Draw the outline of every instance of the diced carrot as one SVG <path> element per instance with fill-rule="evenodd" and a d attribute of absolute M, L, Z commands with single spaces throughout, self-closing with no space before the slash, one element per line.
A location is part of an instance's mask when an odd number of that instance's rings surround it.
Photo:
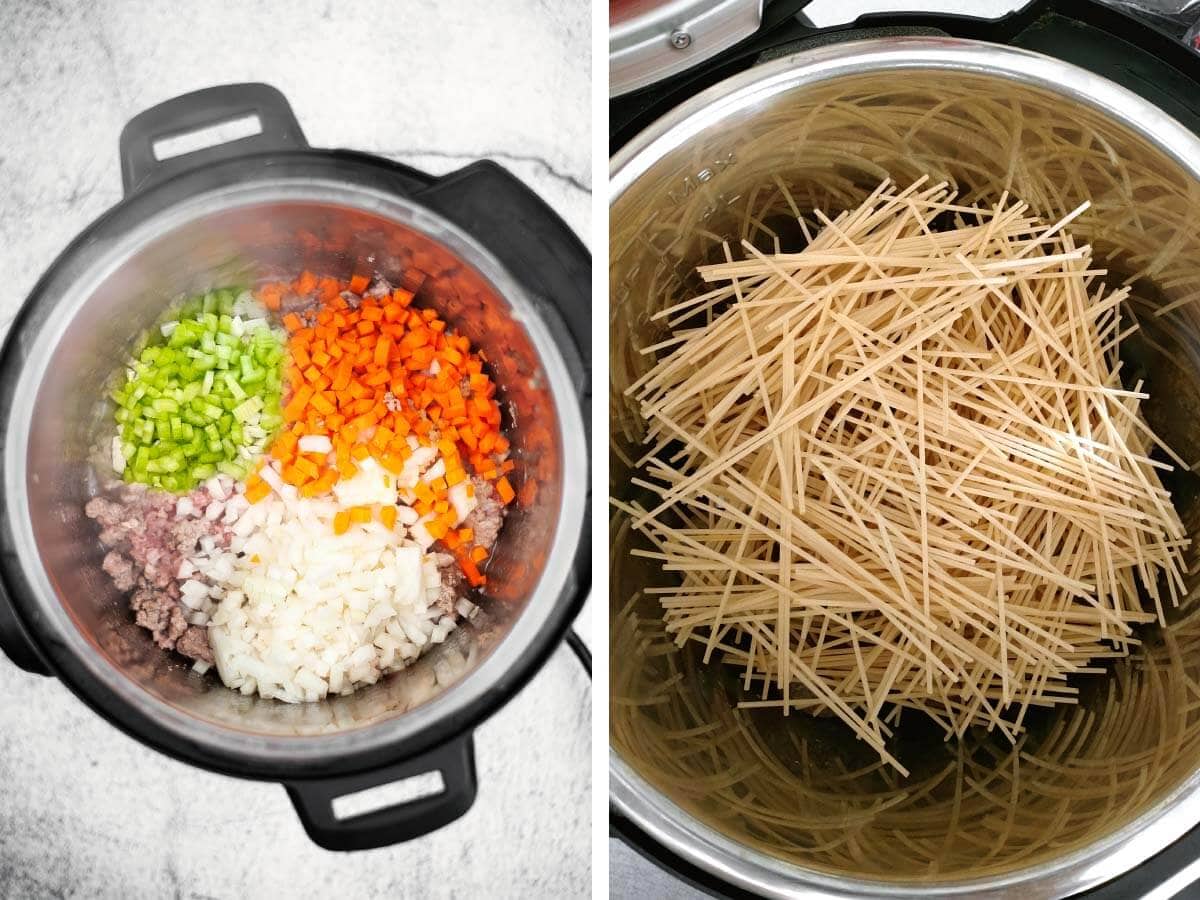
<path fill-rule="evenodd" d="M 389 529 L 394 528 L 397 518 L 397 508 L 393 505 L 385 505 L 380 510 L 380 520 L 385 527 Z"/>
<path fill-rule="evenodd" d="M 328 303 L 337 298 L 339 291 L 339 286 L 336 279 L 329 277 L 321 277 L 318 282 L 318 290 L 322 300 Z"/>
<path fill-rule="evenodd" d="M 293 463 L 293 467 L 298 471 L 304 475 L 306 479 L 317 479 L 320 475 L 320 467 L 310 459 L 304 456 L 298 456 Z"/>
<path fill-rule="evenodd" d="M 478 587 L 482 585 L 486 582 L 485 577 L 480 573 L 475 563 L 470 558 L 459 558 L 459 564 L 471 587 Z"/>
<path fill-rule="evenodd" d="M 350 513 L 344 509 L 335 514 L 333 522 L 333 528 L 334 534 L 339 535 L 345 534 L 348 531 L 350 523 Z"/>
<path fill-rule="evenodd" d="M 496 490 L 502 502 L 507 505 L 514 499 L 516 495 L 514 490 L 506 477 L 501 477 L 496 483 Z"/>
<path fill-rule="evenodd" d="M 308 294 L 315 290 L 317 286 L 317 277 L 310 271 L 305 270 L 300 276 L 295 283 L 295 289 L 298 294 Z"/>
<path fill-rule="evenodd" d="M 339 392 L 344 391 L 349 386 L 353 370 L 353 363 L 351 357 L 344 357 L 339 361 L 332 380 L 331 386 L 334 391 Z"/>
<path fill-rule="evenodd" d="M 330 415 L 336 413 L 336 407 L 324 393 L 315 393 L 311 399 L 312 405 L 317 411 L 323 415 Z"/>
<path fill-rule="evenodd" d="M 259 502 L 271 493 L 271 487 L 260 479 L 254 485 L 248 484 L 243 494 L 249 502 L 253 504 Z"/>
<path fill-rule="evenodd" d="M 373 357 L 374 364 L 379 367 L 385 367 L 387 364 L 392 345 L 392 339 L 385 335 L 375 345 Z"/>
<path fill-rule="evenodd" d="M 352 277 L 349 283 L 349 290 L 354 293 L 361 294 L 366 290 L 369 285 L 369 277 L 360 274 Z"/>
<path fill-rule="evenodd" d="M 294 464 L 284 466 L 281 472 L 281 477 L 285 482 L 297 487 L 304 483 L 305 478 L 302 472 L 296 468 Z"/>
<path fill-rule="evenodd" d="M 482 561 L 487 558 L 488 554 L 486 549 L 480 546 L 475 546 L 471 552 L 471 558 L 473 562 L 477 563 Z"/>
<path fill-rule="evenodd" d="M 291 420 L 295 420 L 301 417 L 309 400 L 313 394 L 311 386 L 305 385 L 296 392 L 283 410 L 285 419 Z"/>
<path fill-rule="evenodd" d="M 295 313 L 289 312 L 283 316 L 282 321 L 285 327 L 290 332 L 295 332 L 303 328 L 303 323 Z"/>
<path fill-rule="evenodd" d="M 372 513 L 370 506 L 361 505 L 350 508 L 350 519 L 352 523 L 359 524 L 365 524 L 371 521 Z"/>

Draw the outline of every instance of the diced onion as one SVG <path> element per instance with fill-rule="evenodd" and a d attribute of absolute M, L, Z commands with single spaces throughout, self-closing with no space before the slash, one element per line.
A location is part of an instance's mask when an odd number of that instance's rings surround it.
<path fill-rule="evenodd" d="M 328 453 L 332 451 L 332 443 L 329 437 L 325 435 L 303 435 L 298 442 L 298 448 L 301 453 Z"/>

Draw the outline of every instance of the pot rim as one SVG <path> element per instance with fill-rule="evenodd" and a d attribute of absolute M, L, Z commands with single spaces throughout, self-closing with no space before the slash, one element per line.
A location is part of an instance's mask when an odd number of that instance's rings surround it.
<path fill-rule="evenodd" d="M 936 37 L 882 37 L 842 43 L 803 51 L 755 67 L 724 80 L 680 104 L 636 136 L 610 160 L 609 210 L 654 164 L 730 114 L 766 103 L 783 93 L 869 72 L 942 69 L 995 77 L 1059 95 L 1106 115 L 1140 136 L 1200 181 L 1200 138 L 1150 102 L 1096 73 L 1042 54 L 983 41 Z M 1153 806 L 1117 830 L 1059 858 L 999 875 L 940 882 L 884 882 L 829 874 L 782 860 L 726 837 L 699 820 L 641 777 L 609 744 L 610 806 L 671 852 L 737 887 L 770 897 L 920 897 L 937 896 L 1018 897 L 1034 886 L 1056 896 L 1070 895 L 1118 877 L 1156 855 L 1200 822 L 1200 767 Z"/>
<path fill-rule="evenodd" d="M 552 650 L 582 598 L 570 596 L 584 524 L 585 493 L 570 491 L 570 485 L 586 483 L 588 460 L 582 414 L 562 353 L 525 289 L 477 239 L 394 188 L 396 166 L 360 156 L 351 161 L 329 152 L 307 150 L 240 158 L 193 171 L 126 198 L 88 227 L 60 254 L 27 298 L 0 350 L 0 412 L 5 424 L 0 486 L 4 493 L 4 513 L 0 520 L 0 569 L 14 609 L 58 677 L 81 699 L 126 732 L 165 753 L 206 768 L 240 776 L 273 779 L 316 777 L 378 767 L 429 749 L 467 731 L 495 711 L 529 679 Z M 158 234 L 215 211 L 282 200 L 326 202 L 374 213 L 423 233 L 469 264 L 508 302 L 538 354 L 557 408 L 563 483 L 557 526 L 538 585 L 508 634 L 476 668 L 439 695 L 402 714 L 366 726 L 328 735 L 258 736 L 186 714 L 149 693 L 119 671 L 88 644 L 57 600 L 33 547 L 25 489 L 25 453 L 34 393 L 63 329 L 90 294 L 92 288 Z M 34 308 L 47 313 L 38 325 L 29 323 Z"/>

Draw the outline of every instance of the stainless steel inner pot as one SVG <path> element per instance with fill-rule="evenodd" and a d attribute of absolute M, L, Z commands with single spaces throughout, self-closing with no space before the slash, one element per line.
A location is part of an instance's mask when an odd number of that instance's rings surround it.
<path fill-rule="evenodd" d="M 734 885 L 771 896 L 1064 896 L 1111 878 L 1143 862 L 1200 821 L 1200 615 L 1196 580 L 1166 629 L 1147 629 L 1143 649 L 1102 675 L 1080 679 L 1081 704 L 1045 712 L 1016 747 L 983 732 L 947 743 L 939 728 L 906 716 L 894 746 L 913 773 L 907 780 L 891 773 L 836 720 L 735 708 L 740 689 L 736 674 L 700 663 L 691 647 L 679 649 L 664 635 L 656 602 L 638 592 L 669 577 L 628 554 L 640 538 L 618 514 L 611 522 L 611 799 L 614 810 L 672 851 Z M 996 200 L 1005 189 L 1053 220 L 1086 200 L 1092 208 L 1070 228 L 1092 245 L 1112 284 L 1129 280 L 1134 289 L 1124 314 L 1142 326 L 1125 351 L 1125 372 L 1147 381 L 1146 418 L 1185 460 L 1200 458 L 1200 140 L 1154 106 L 1096 75 L 1057 60 L 1005 47 L 961 40 L 891 38 L 826 47 L 762 65 L 700 94 L 637 137 L 611 163 L 612 493 L 625 501 L 638 495 L 629 461 L 639 455 L 640 418 L 622 392 L 649 364 L 639 350 L 666 337 L 652 313 L 695 292 L 694 267 L 744 237 L 765 249 L 795 226 L 781 186 L 801 205 L 834 213 L 855 204 L 886 175 L 903 185 L 922 175 L 953 181 L 967 199 Z M 1167 484 L 1186 525 L 1200 539 L 1200 479 L 1182 471 Z M 1155 311 L 1180 299 L 1189 301 L 1160 317 Z"/>
<path fill-rule="evenodd" d="M 531 299 L 484 247 L 445 219 L 393 193 L 341 180 L 274 176 L 270 167 L 237 183 L 213 189 L 161 209 L 115 236 L 93 237 L 47 276 L 48 300 L 31 308 L 17 351 L 24 357 L 7 424 L 4 467 L 8 522 L 18 567 L 31 590 L 22 610 L 52 660 L 68 660 L 130 707 L 213 758 L 241 760 L 260 772 L 281 760 L 300 765 L 398 744 L 436 720 L 467 725 L 463 710 L 496 692 L 555 609 L 568 578 L 583 517 L 584 493 L 564 487 L 586 481 L 586 450 L 578 401 L 560 351 Z M 420 285 L 415 303 L 433 307 L 486 354 L 498 384 L 521 478 L 536 481 L 536 495 L 513 507 L 491 560 L 485 615 L 419 663 L 351 696 L 299 706 L 241 696 L 154 646 L 100 568 L 103 552 L 82 505 L 107 473 L 92 466 L 92 446 L 110 427 L 111 408 L 104 385 L 122 365 L 139 333 L 157 323 L 170 302 L 198 291 L 272 277 L 293 277 L 305 268 L 343 278 L 376 271 L 398 284 Z"/>

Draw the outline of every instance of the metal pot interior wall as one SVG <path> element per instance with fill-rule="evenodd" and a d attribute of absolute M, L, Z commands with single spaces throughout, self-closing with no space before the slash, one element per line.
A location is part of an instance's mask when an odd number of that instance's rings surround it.
<path fill-rule="evenodd" d="M 913 775 L 899 778 L 835 718 L 735 708 L 741 693 L 739 673 L 701 664 L 693 645 L 678 649 L 664 633 L 656 600 L 641 591 L 671 578 L 628 551 L 647 546 L 619 513 L 612 518 L 611 739 L 615 752 L 663 795 L 738 844 L 803 867 L 856 880 L 935 883 L 1004 874 L 1055 860 L 1120 828 L 1164 798 L 1200 765 L 1200 623 L 1196 580 L 1166 629 L 1149 628 L 1136 655 L 1112 663 L 1108 675 L 1079 678 L 1080 703 L 1038 712 L 1015 748 L 999 735 L 971 731 L 960 743 L 920 716 L 904 716 L 893 746 Z M 748 240 L 760 248 L 799 246 L 791 203 L 833 214 L 858 202 L 887 175 L 903 186 L 922 175 L 953 182 L 967 201 L 995 202 L 1005 189 L 1052 219 L 1089 200 L 1092 208 L 1069 227 L 1109 270 L 1108 283 L 1134 285 L 1125 314 L 1140 321 L 1142 332 L 1126 341 L 1125 370 L 1130 382 L 1142 378 L 1151 397 L 1142 407 L 1152 427 L 1186 460 L 1200 459 L 1200 306 L 1189 302 L 1159 317 L 1154 312 L 1170 302 L 1200 295 L 1200 184 L 1175 160 L 1108 116 L 1065 96 L 983 74 L 926 69 L 845 76 L 728 110 L 650 166 L 616 199 L 611 212 L 612 493 L 627 502 L 639 495 L 630 480 L 639 451 L 640 416 L 621 394 L 650 364 L 640 350 L 667 337 L 653 313 L 700 291 L 693 268 L 721 256 L 721 240 Z M 1190 534 L 1200 538 L 1200 478 L 1178 471 L 1167 482 Z"/>
<path fill-rule="evenodd" d="M 471 673 L 505 636 L 534 591 L 555 532 L 561 493 L 560 451 L 554 400 L 535 348 L 508 302 L 473 266 L 418 229 L 368 210 L 330 203 L 289 199 L 213 209 L 164 229 L 100 281 L 58 339 L 40 386 L 28 444 L 27 480 L 33 532 L 41 562 L 70 617 L 100 655 L 155 697 L 209 724 L 261 735 L 318 735 L 363 727 L 401 714 L 433 698 Z M 395 284 L 417 289 L 415 304 L 431 306 L 487 355 L 500 390 L 519 474 L 538 482 L 536 498 L 511 512 L 487 571 L 489 599 L 477 624 L 460 628 L 449 641 L 408 669 L 350 696 L 297 706 L 240 695 L 225 689 L 214 676 L 200 677 L 180 657 L 160 651 L 133 621 L 125 601 L 99 567 L 103 555 L 95 525 L 81 514 L 86 498 L 113 472 L 103 453 L 94 449 L 109 433 L 112 409 L 104 390 L 130 353 L 137 335 L 160 322 L 171 299 L 230 284 L 250 285 L 261 279 L 294 277 L 304 269 L 341 278 L 377 271 Z"/>

